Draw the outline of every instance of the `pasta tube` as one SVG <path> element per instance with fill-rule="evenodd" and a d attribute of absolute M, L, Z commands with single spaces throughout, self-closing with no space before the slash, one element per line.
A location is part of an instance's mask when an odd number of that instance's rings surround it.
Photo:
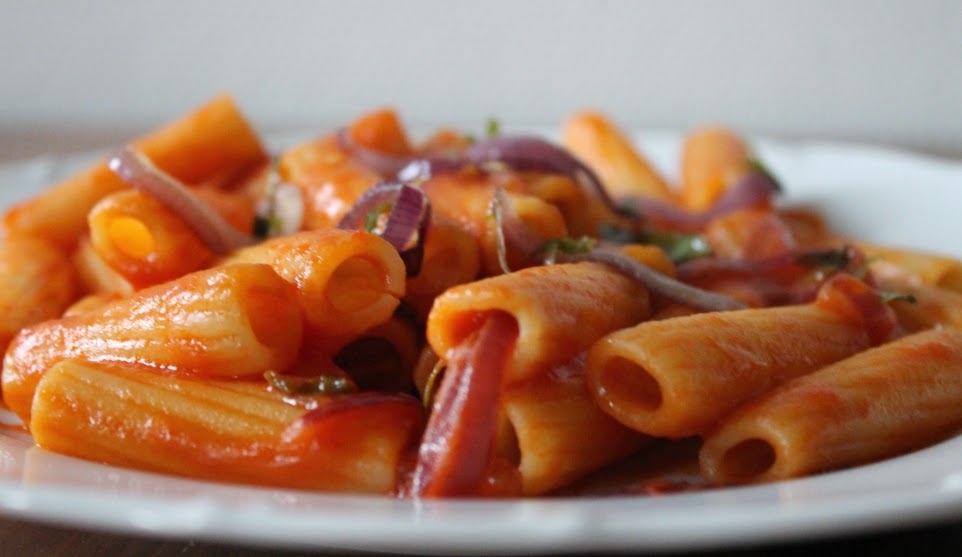
<path fill-rule="evenodd" d="M 495 312 L 507 313 L 517 323 L 518 335 L 516 346 L 508 361 L 505 376 L 508 384 L 539 375 L 555 367 L 566 363 L 585 349 L 596 339 L 612 331 L 638 323 L 647 317 L 650 310 L 647 291 L 644 287 L 605 265 L 593 263 L 576 263 L 533 267 L 451 288 L 437 298 L 427 322 L 427 339 L 434 352 L 444 357 L 472 333 L 480 328 L 486 315 Z"/>
<path fill-rule="evenodd" d="M 416 400 L 406 397 L 347 395 L 338 398 L 308 397 L 299 401 L 269 389 L 264 382 L 209 380 L 165 376 L 145 370 L 66 360 L 52 367 L 40 380 L 29 426 L 38 446 L 69 455 L 115 465 L 215 481 L 341 492 L 392 494 L 398 481 L 398 464 L 411 448 L 423 423 L 423 412 Z M 305 410 L 309 403 L 316 410 Z"/>
<path fill-rule="evenodd" d="M 651 197 L 668 201 L 672 199 L 671 191 L 666 182 L 648 161 L 637 152 L 632 143 L 617 127 L 599 112 L 585 111 L 574 115 L 564 124 L 562 132 L 563 142 L 568 149 L 598 174 L 606 188 L 614 197 L 639 196 Z"/>
<path fill-rule="evenodd" d="M 478 277 L 481 267 L 480 248 L 478 242 L 453 221 L 443 218 L 433 218 L 425 237 L 423 261 L 419 275 L 407 279 L 404 301 L 413 308 L 421 319 L 425 319 L 436 296 L 448 288 L 474 280 Z"/>
<path fill-rule="evenodd" d="M 518 467 L 521 477 L 523 495 L 539 495 L 566 485 L 589 473 L 623 458 L 648 443 L 652 439 L 623 426 L 600 410 L 588 392 L 583 374 L 583 358 L 576 358 L 569 366 L 509 388 L 504 393 L 504 411 L 517 443 Z"/>
<path fill-rule="evenodd" d="M 5 350 L 14 336 L 23 328 L 60 315 L 74 300 L 78 293 L 78 280 L 70 260 L 54 245 L 42 239 L 23 235 L 5 237 L 0 244 L 0 349 Z"/>
<path fill-rule="evenodd" d="M 137 363 L 170 373 L 192 374 L 216 377 L 242 377 L 262 374 L 267 370 L 281 370 L 295 361 L 301 342 L 302 318 L 294 288 L 266 265 L 238 264 L 193 273 L 171 282 L 142 290 L 132 296 L 108 303 L 97 309 L 27 327 L 16 336 L 5 356 L 1 377 L 4 403 L 27 424 L 35 389 L 40 377 L 56 362 L 67 359 L 120 363 Z"/>
<path fill-rule="evenodd" d="M 941 326 L 962 330 L 962 293 L 929 284 L 921 283 L 902 273 L 877 272 L 877 261 L 871 265 L 873 278 L 882 289 L 911 296 L 913 300 L 895 299 L 890 303 L 897 316 L 900 325 L 906 332 L 917 332 L 934 327 Z"/>
<path fill-rule="evenodd" d="M 586 370 L 590 390 L 600 406 L 619 421 L 641 432 L 657 436 L 682 437 L 703 433 L 742 402 L 760 394 L 777 384 L 840 360 L 885 340 L 895 327 L 895 316 L 875 293 L 860 281 L 848 275 L 838 275 L 822 288 L 816 301 L 809 305 L 706 313 L 648 322 L 610 334 L 597 342 L 589 349 Z"/>
<path fill-rule="evenodd" d="M 649 308 L 646 288 L 601 264 L 579 263 L 532 267 L 453 288 L 438 297 L 428 319 L 427 338 L 432 350 L 446 361 L 446 371 L 438 389 L 412 476 L 412 493 L 418 496 L 479 495 L 490 466 L 497 464 L 494 448 L 502 412 L 502 394 L 513 385 L 548 374 L 569 362 L 599 336 L 647 317 Z"/>
<path fill-rule="evenodd" d="M 962 427 L 962 407 L 958 402 L 962 396 L 962 332 L 946 329 L 937 329 L 915 334 L 869 350 L 788 383 L 737 410 L 706 438 L 700 456 L 702 470 L 707 479 L 716 484 L 744 483 L 784 479 L 867 462 L 892 456 L 936 442 Z"/>
<path fill-rule="evenodd" d="M 183 182 L 197 184 L 226 173 L 242 171 L 268 159 L 256 133 L 250 126 L 229 96 L 220 96 L 181 118 L 133 142 L 133 146 L 149 158 L 159 168 Z M 6 233 L 23 232 L 41 236 L 64 248 L 72 247 L 86 230 L 88 211 L 103 197 L 127 186 L 102 162 L 49 188 L 38 195 L 9 209 L 2 220 Z"/>
<path fill-rule="evenodd" d="M 854 243 L 863 250 L 870 261 L 873 273 L 882 278 L 891 278 L 913 286 L 923 285 L 935 286 L 962 293 L 962 262 L 955 258 L 917 251 L 878 246 L 858 242 Z"/>
<path fill-rule="evenodd" d="M 773 210 L 752 208 L 735 211 L 713 220 L 707 226 L 704 233 L 715 255 L 721 258 L 744 259 L 759 259 L 786 253 L 797 246 L 792 229 Z"/>
<path fill-rule="evenodd" d="M 525 225 L 537 236 L 544 239 L 563 238 L 570 235 L 563 215 L 558 207 L 538 197 L 526 193 L 526 184 L 515 173 L 498 173 L 487 175 L 468 170 L 455 174 L 439 174 L 422 184 L 423 191 L 429 196 L 434 213 L 455 221 L 479 243 L 483 274 L 488 276 L 502 273 L 499 261 L 497 235 L 497 222 L 490 217 L 489 209 L 492 198 L 499 187 L 504 189 L 510 208 Z M 515 269 L 524 265 L 530 254 L 518 254 L 509 249 L 506 258 L 511 268 Z"/>
<path fill-rule="evenodd" d="M 682 147 L 681 162 L 682 185 L 678 195 L 682 204 L 692 210 L 699 211 L 705 210 L 712 206 L 733 181 L 749 170 L 751 162 L 750 154 L 742 139 L 729 130 L 721 127 L 705 127 L 692 132 L 686 138 Z"/>
<path fill-rule="evenodd" d="M 279 162 L 279 174 L 284 181 L 295 185 L 302 190 L 305 205 L 303 229 L 316 229 L 336 226 L 363 193 L 382 180 L 381 176 L 353 160 L 338 144 L 336 136 L 332 135 L 298 146 L 283 153 Z"/>
<path fill-rule="evenodd" d="M 129 190 L 111 194 L 100 201 L 91 209 L 88 218 L 92 246 L 103 260 L 137 289 L 168 281 L 206 266 L 213 258 L 213 253 L 194 231 L 178 216 L 157 200 L 139 191 Z"/>
<path fill-rule="evenodd" d="M 395 248 L 376 235 L 364 232 L 335 229 L 321 229 L 279 237 L 237 251 L 228 261 L 269 264 L 282 277 L 297 287 L 298 299 L 306 320 L 306 332 L 317 345 L 331 354 L 370 328 L 390 319 L 404 293 L 405 283 L 405 266 Z"/>
<path fill-rule="evenodd" d="M 127 295 L 134 292 L 134 288 L 128 280 L 106 263 L 93 246 L 89 236 L 81 237 L 70 257 L 83 291 L 95 294 L 112 294 Z"/>
<path fill-rule="evenodd" d="M 585 235 L 594 236 L 598 234 L 599 226 L 609 210 L 595 195 L 589 195 L 584 187 L 565 175 L 545 173 L 523 173 L 521 176 L 525 183 L 528 194 L 541 200 L 557 208 L 562 216 L 566 228 L 571 236 L 579 237 Z"/>
<path fill-rule="evenodd" d="M 348 373 L 362 391 L 373 390 L 385 392 L 409 392 L 414 387 L 413 372 L 420 355 L 421 343 L 421 331 L 414 321 L 398 312 L 391 319 L 368 330 L 340 350 L 333 358 L 333 363 Z"/>

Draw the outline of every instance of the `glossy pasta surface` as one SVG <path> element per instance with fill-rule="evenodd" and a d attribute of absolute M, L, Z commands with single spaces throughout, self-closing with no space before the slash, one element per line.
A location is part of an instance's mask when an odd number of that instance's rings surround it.
<path fill-rule="evenodd" d="M 868 464 L 937 443 L 962 431 L 962 262 L 950 256 L 883 245 L 838 233 L 829 218 L 795 202 L 757 158 L 748 138 L 720 125 L 693 129 L 680 147 L 676 181 L 661 173 L 611 119 L 596 110 L 577 112 L 559 126 L 558 141 L 503 132 L 483 137 L 445 127 L 425 137 L 412 137 L 392 108 L 373 109 L 290 149 L 272 152 L 229 96 L 222 96 L 124 145 L 113 155 L 6 210 L 0 252 L 0 340 L 5 350 L 0 378 L 2 401 L 42 449 L 111 465 L 210 481 L 304 490 L 414 498 L 572 496 L 612 493 L 641 497 L 793 478 Z"/>

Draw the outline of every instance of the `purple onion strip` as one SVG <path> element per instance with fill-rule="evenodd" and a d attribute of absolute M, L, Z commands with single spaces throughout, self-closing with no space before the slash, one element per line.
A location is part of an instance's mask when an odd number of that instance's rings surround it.
<path fill-rule="evenodd" d="M 756 170 L 750 170 L 731 187 L 726 190 L 713 206 L 702 212 L 691 212 L 672 204 L 657 199 L 640 197 L 632 200 L 634 207 L 646 220 L 677 231 L 690 232 L 700 231 L 711 221 L 734 211 L 755 206 L 767 201 L 778 191 L 776 183 L 766 173 Z"/>
<path fill-rule="evenodd" d="M 468 147 L 465 154 L 469 162 L 478 165 L 493 162 L 501 162 L 516 170 L 525 171 L 543 171 L 559 173 L 568 176 L 592 194 L 596 195 L 608 208 L 617 213 L 624 212 L 612 199 L 596 174 L 586 165 L 564 149 L 540 138 L 529 136 L 498 136 L 474 144 Z"/>
<path fill-rule="evenodd" d="M 130 186 L 152 197 L 180 216 L 184 221 L 214 253 L 222 255 L 252 243 L 254 239 L 250 236 L 239 231 L 228 223 L 223 217 L 193 194 L 187 186 L 154 165 L 145 155 L 128 146 L 114 154 L 108 161 L 108 167 L 123 181 Z"/>
<path fill-rule="evenodd" d="M 558 254 L 555 259 L 560 262 L 578 262 L 583 261 L 601 263 L 609 266 L 644 285 L 651 291 L 683 305 L 707 311 L 724 311 L 746 309 L 748 306 L 741 302 L 725 295 L 697 288 L 662 274 L 641 263 L 622 254 L 595 249 L 587 253 L 574 255 Z"/>
<path fill-rule="evenodd" d="M 341 220 L 337 227 L 341 229 L 359 229 L 363 228 L 370 214 L 385 205 L 392 206 L 380 236 L 396 248 L 405 263 L 408 276 L 416 276 L 420 271 L 423 260 L 425 236 L 430 225 L 431 211 L 428 196 L 419 188 L 405 184 L 391 183 L 380 183 L 365 192 Z M 413 246 L 408 247 L 413 237 L 416 241 Z"/>

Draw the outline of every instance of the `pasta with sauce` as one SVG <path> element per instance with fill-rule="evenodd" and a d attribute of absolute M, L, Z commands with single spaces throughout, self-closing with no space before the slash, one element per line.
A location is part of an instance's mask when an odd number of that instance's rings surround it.
<path fill-rule="evenodd" d="M 835 233 L 819 214 L 775 201 L 781 187 L 738 134 L 719 126 L 695 130 L 683 144 L 678 184 L 661 175 L 614 123 L 596 111 L 577 112 L 562 126 L 561 145 L 533 136 L 498 135 L 476 138 L 445 128 L 421 142 L 411 139 L 394 109 L 375 109 L 333 132 L 272 155 L 229 96 L 222 96 L 117 151 L 113 156 L 6 210 L 0 252 L 0 321 L 5 352 L 0 379 L 3 402 L 43 449 L 98 462 L 206 480 L 312 490 L 417 497 L 502 497 L 591 494 L 599 476 L 614 470 L 618 492 L 645 494 L 784 479 L 872 462 L 937 442 L 962 429 L 961 263 L 950 257 L 882 246 Z M 665 482 L 680 470 L 690 479 L 684 487 Z"/>

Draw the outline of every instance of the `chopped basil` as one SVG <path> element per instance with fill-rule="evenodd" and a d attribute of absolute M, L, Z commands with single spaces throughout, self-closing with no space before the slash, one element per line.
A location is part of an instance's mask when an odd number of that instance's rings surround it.
<path fill-rule="evenodd" d="M 253 234 L 256 238 L 265 239 L 271 236 L 280 229 L 281 223 L 277 215 L 277 192 L 280 182 L 279 159 L 274 157 L 266 177 L 265 196 L 262 200 L 258 212 L 254 217 L 253 230 Z"/>
<path fill-rule="evenodd" d="M 392 203 L 383 203 L 373 209 L 367 214 L 364 225 L 363 230 L 367 232 L 374 232 L 379 227 L 380 223 L 381 217 L 389 212 L 392 207 Z"/>
<path fill-rule="evenodd" d="M 357 390 L 353 382 L 349 378 L 335 375 L 322 375 L 315 377 L 305 377 L 279 374 L 270 370 L 263 375 L 271 387 L 290 395 L 299 396 L 331 395 L 352 393 Z"/>
<path fill-rule="evenodd" d="M 498 136 L 501 132 L 501 128 L 499 120 L 493 117 L 489 117 L 486 122 L 485 131 L 486 136 L 490 138 Z"/>
<path fill-rule="evenodd" d="M 846 247 L 841 247 L 836 249 L 815 251 L 801 254 L 794 260 L 800 265 L 825 269 L 834 270 L 845 268 L 851 261 L 851 253 Z"/>
<path fill-rule="evenodd" d="M 269 216 L 264 216 L 256 215 L 254 219 L 252 232 L 254 237 L 261 239 L 265 239 L 269 237 L 272 231 L 276 229 L 279 224 L 276 218 L 273 218 Z"/>
<path fill-rule="evenodd" d="M 894 301 L 902 301 L 910 303 L 917 303 L 917 299 L 914 295 L 900 292 L 886 291 L 878 291 L 877 293 L 884 303 L 888 303 Z"/>
<path fill-rule="evenodd" d="M 703 235 L 664 231 L 649 228 L 641 231 L 635 231 L 611 225 L 603 225 L 600 231 L 600 235 L 604 240 L 619 244 L 637 243 L 654 245 L 662 249 L 674 263 L 682 263 L 694 259 L 709 256 L 713 253 L 711 247 Z"/>
<path fill-rule="evenodd" d="M 558 238 L 545 241 L 535 252 L 544 256 L 544 260 L 546 264 L 550 264 L 554 262 L 556 255 L 559 253 L 566 255 L 578 255 L 587 253 L 594 249 L 597 245 L 597 241 L 593 238 L 587 236 L 583 236 L 579 238 Z"/>
<path fill-rule="evenodd" d="M 774 188 L 775 192 L 780 193 L 784 192 L 784 188 L 779 179 L 768 169 L 766 165 L 757 158 L 752 158 L 749 164 L 752 169 L 760 173 L 769 180 Z"/>

